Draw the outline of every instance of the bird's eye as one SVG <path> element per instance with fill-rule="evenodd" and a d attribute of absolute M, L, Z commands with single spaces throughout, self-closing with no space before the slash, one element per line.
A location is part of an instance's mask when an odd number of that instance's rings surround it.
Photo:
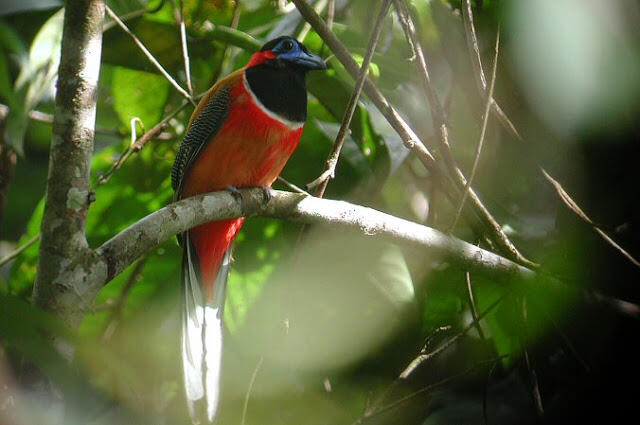
<path fill-rule="evenodd" d="M 293 49 L 294 48 L 294 44 L 292 41 L 288 40 L 283 42 L 282 47 L 284 51 L 289 51 Z"/>

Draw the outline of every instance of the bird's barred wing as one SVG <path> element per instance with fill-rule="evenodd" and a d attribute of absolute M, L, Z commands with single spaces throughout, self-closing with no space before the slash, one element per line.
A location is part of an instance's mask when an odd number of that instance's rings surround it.
<path fill-rule="evenodd" d="M 194 113 L 195 118 L 193 118 L 189 128 L 176 156 L 171 175 L 172 185 L 175 192 L 175 199 L 179 198 L 183 183 L 188 172 L 191 166 L 205 145 L 218 133 L 228 114 L 231 89 L 228 85 L 213 92 L 207 99 L 203 99 L 205 105 L 198 105 Z"/>

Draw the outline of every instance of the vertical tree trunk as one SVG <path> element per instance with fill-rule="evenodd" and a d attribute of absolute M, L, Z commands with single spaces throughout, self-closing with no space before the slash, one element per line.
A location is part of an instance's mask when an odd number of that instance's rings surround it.
<path fill-rule="evenodd" d="M 42 238 L 40 247 L 38 271 L 34 289 L 34 300 L 37 305 L 56 314 L 72 327 L 78 325 L 97 288 L 91 288 L 91 275 L 106 274 L 104 263 L 96 261 L 95 253 L 88 247 L 85 235 L 85 223 L 91 196 L 89 182 L 95 123 L 97 88 L 101 57 L 102 29 L 105 9 L 104 0 L 66 0 L 61 57 L 58 76 L 55 111 L 50 152 L 45 207 L 41 228 Z"/>

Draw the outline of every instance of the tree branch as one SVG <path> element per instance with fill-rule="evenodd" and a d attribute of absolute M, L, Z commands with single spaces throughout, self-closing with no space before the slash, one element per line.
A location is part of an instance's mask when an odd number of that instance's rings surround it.
<path fill-rule="evenodd" d="M 343 145 L 357 106 L 364 83 L 368 73 L 370 64 L 378 41 L 384 20 L 390 5 L 390 0 L 383 0 L 383 2 L 370 37 L 366 53 L 359 71 L 353 91 L 350 97 L 339 129 L 331 151 L 325 163 L 325 169 L 321 176 L 306 186 L 308 190 L 315 188 L 316 196 L 323 197 L 325 191 L 328 184 L 329 180 L 335 177 L 335 171 Z"/>
<path fill-rule="evenodd" d="M 505 258 L 435 230 L 370 208 L 354 205 L 343 201 L 327 200 L 289 192 L 273 191 L 270 201 L 265 204 L 262 189 L 240 189 L 242 201 L 237 200 L 230 192 L 224 191 L 197 196 L 171 204 L 143 218 L 108 241 L 96 250 L 97 255 L 105 262 L 108 272 L 104 283 L 118 274 L 143 254 L 176 235 L 205 222 L 244 216 L 262 216 L 290 220 L 310 224 L 322 224 L 343 227 L 364 235 L 391 240 L 403 244 L 417 246 L 443 256 L 443 260 L 449 261 L 473 272 L 477 272 L 502 280 L 513 277 L 531 280 L 536 276 L 534 272 Z"/>
<path fill-rule="evenodd" d="M 82 277 L 89 273 L 95 273 L 102 263 L 96 263 L 85 237 L 85 224 L 89 203 L 90 164 L 92 155 L 96 110 L 97 84 L 100 67 L 102 40 L 102 28 L 105 9 L 104 0 L 68 1 L 65 10 L 60 66 L 58 74 L 55 111 L 53 124 L 45 207 L 41 227 L 42 240 L 40 245 L 38 270 L 34 288 L 34 300 L 37 305 L 54 312 L 72 326 L 78 325 L 82 317 L 78 313 L 78 295 L 85 290 Z"/>
<path fill-rule="evenodd" d="M 434 89 L 429 73 L 426 56 L 420 44 L 413 19 L 410 15 L 404 0 L 394 0 L 394 5 L 398 14 L 399 20 L 406 34 L 407 38 L 411 39 L 417 59 L 416 64 L 421 77 L 424 91 L 430 105 L 433 125 L 440 135 L 436 139 L 439 143 L 440 152 L 447 170 L 457 189 L 465 192 L 469 198 L 474 211 L 480 219 L 499 249 L 520 263 L 532 268 L 537 268 L 538 265 L 524 257 L 510 240 L 497 221 L 482 202 L 471 186 L 467 187 L 467 180 L 455 161 L 450 148 L 449 131 L 442 106 Z"/>
<path fill-rule="evenodd" d="M 213 192 L 178 201 L 150 214 L 128 227 L 96 249 L 94 254 L 102 264 L 91 278 L 92 283 L 83 304 L 89 306 L 98 289 L 147 252 L 177 235 L 206 222 L 241 217 L 261 216 L 288 220 L 308 224 L 319 224 L 342 228 L 355 234 L 378 238 L 404 245 L 429 251 L 431 255 L 440 256 L 442 261 L 446 261 L 472 273 L 478 273 L 498 282 L 509 282 L 513 280 L 528 282 L 545 282 L 555 288 L 577 292 L 586 302 L 594 302 L 631 317 L 640 317 L 640 307 L 635 304 L 565 285 L 553 278 L 543 276 L 504 257 L 428 227 L 369 208 L 342 201 L 330 200 L 308 196 L 304 194 L 272 190 L 270 201 L 265 203 L 263 190 L 259 188 L 238 189 L 241 199 L 228 191 Z"/>
<path fill-rule="evenodd" d="M 381 113 L 402 139 L 405 146 L 412 151 L 429 171 L 435 174 L 439 173 L 439 169 L 433 156 L 422 141 L 402 118 L 370 79 L 366 78 L 364 84 L 364 91 Z M 303 0 L 292 0 L 303 17 L 307 20 L 328 46 L 352 77 L 356 79 L 361 68 L 345 47 L 327 26 L 319 15 Z"/>

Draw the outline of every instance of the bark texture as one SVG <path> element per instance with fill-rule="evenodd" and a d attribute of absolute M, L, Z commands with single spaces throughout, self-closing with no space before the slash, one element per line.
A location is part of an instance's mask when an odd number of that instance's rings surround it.
<path fill-rule="evenodd" d="M 96 110 L 96 96 L 101 57 L 102 29 L 105 7 L 103 0 L 66 0 L 61 57 L 58 76 L 55 111 L 50 152 L 45 208 L 41 227 L 42 239 L 40 247 L 38 273 L 34 288 L 34 300 L 37 305 L 56 314 L 74 328 L 78 325 L 82 317 L 83 306 L 89 305 L 98 289 L 91 285 L 88 276 L 99 274 L 104 263 L 97 261 L 94 253 L 89 249 L 85 235 L 85 223 L 90 201 L 89 175 L 93 144 Z"/>

